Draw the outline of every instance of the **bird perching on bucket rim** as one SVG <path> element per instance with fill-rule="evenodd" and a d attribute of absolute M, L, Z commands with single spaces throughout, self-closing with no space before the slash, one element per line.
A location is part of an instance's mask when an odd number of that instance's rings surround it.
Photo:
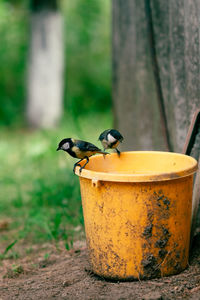
<path fill-rule="evenodd" d="M 123 137 L 119 131 L 115 129 L 107 129 L 100 134 L 99 139 L 101 142 L 103 146 L 105 152 L 105 149 L 115 149 L 118 155 L 119 156 L 120 156 L 120 152 L 117 148 L 119 144 L 123 141 L 124 138 Z"/>
<path fill-rule="evenodd" d="M 110 154 L 104 151 L 103 151 L 91 143 L 84 141 L 71 138 L 66 138 L 62 140 L 61 140 L 58 146 L 57 151 L 60 150 L 62 150 L 66 152 L 73 157 L 76 158 L 80 159 L 79 161 L 74 164 L 73 171 L 75 174 L 75 170 L 76 166 L 80 166 L 79 173 L 81 174 L 82 171 L 85 167 L 89 161 L 89 157 L 96 154 L 96 153 L 105 154 L 103 155 Z M 81 166 L 80 163 L 83 160 L 86 159 L 85 165 Z"/>

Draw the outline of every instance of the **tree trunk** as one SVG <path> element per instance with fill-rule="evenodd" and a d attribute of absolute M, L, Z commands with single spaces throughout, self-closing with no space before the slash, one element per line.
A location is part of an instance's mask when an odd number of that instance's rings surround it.
<path fill-rule="evenodd" d="M 199 87 L 200 75 L 200 51 L 199 47 L 200 43 L 200 21 L 199 17 L 200 7 L 200 0 L 171 0 L 167 1 L 163 0 L 155 0 L 150 1 L 151 5 L 154 28 L 155 45 L 157 52 L 157 56 L 162 89 L 164 97 L 164 101 L 166 109 L 170 135 L 172 142 L 174 151 L 181 152 L 183 147 L 192 116 L 200 104 L 200 91 Z"/>
<path fill-rule="evenodd" d="M 167 138 L 170 150 L 177 152 L 182 152 L 191 119 L 196 109 L 200 108 L 200 10 L 200 0 L 125 0 L 113 0 L 113 97 L 116 126 L 126 138 L 124 149 L 130 150 L 139 149 L 150 150 L 148 149 L 163 150 Z M 200 129 L 191 155 L 200 161 Z M 199 197 L 199 172 L 195 184 L 196 197 Z M 162 127 L 163 115 L 165 120 Z M 168 133 L 163 136 L 163 132 Z M 195 226 L 193 223 L 193 231 Z"/>
<path fill-rule="evenodd" d="M 148 24 L 145 13 L 144 1 L 122 0 L 113 0 L 113 40 L 112 44 L 113 60 L 113 95 L 115 122 L 115 127 L 119 129 L 125 138 L 121 147 L 127 150 L 154 150 L 152 149 L 162 150 L 166 149 L 165 142 L 162 132 L 161 119 L 159 112 L 157 91 L 154 76 L 151 58 L 151 50 L 149 42 Z"/>
<path fill-rule="evenodd" d="M 30 44 L 30 49 L 28 65 L 28 93 L 27 116 L 28 122 L 30 126 L 40 128 L 47 128 L 54 127 L 59 120 L 62 112 L 63 80 L 63 52 L 62 19 L 60 12 L 56 8 L 56 1 L 44 1 L 34 0 L 32 4 Z"/>

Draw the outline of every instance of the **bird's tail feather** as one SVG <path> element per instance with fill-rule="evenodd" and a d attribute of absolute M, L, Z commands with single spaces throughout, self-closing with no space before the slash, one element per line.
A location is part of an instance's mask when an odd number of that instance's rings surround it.
<path fill-rule="evenodd" d="M 97 151 L 96 153 L 104 154 L 105 155 L 110 154 L 110 153 L 103 151 Z"/>

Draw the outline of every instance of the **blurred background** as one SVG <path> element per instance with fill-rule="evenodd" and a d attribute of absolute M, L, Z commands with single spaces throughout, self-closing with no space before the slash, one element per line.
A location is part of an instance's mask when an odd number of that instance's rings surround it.
<path fill-rule="evenodd" d="M 67 250 L 73 245 L 73 241 L 83 235 L 83 219 L 78 178 L 73 174 L 72 170 L 75 160 L 64 153 L 57 153 L 56 149 L 59 141 L 65 137 L 73 137 L 89 141 L 101 147 L 97 139 L 102 131 L 113 126 L 125 136 L 120 150 L 160 150 L 182 152 L 191 120 L 200 103 L 199 82 L 199 69 L 200 64 L 199 47 L 200 26 L 198 13 L 200 5 L 196 0 L 179 0 L 175 1 L 157 0 L 87 0 L 75 0 L 71 1 L 59 0 L 0 0 L 0 119 L 0 242 L 3 246 L 0 256 L 17 255 L 14 245 L 21 243 L 25 245 L 47 241 L 56 242 L 63 241 Z M 192 155 L 199 160 L 200 148 L 199 129 Z"/>
<path fill-rule="evenodd" d="M 0 34 L 1 38 L 0 49 L 0 97 L 1 101 L 0 112 L 0 229 L 0 241 L 4 248 L 20 241 L 26 244 L 49 240 L 57 241 L 61 239 L 65 242 L 66 248 L 71 247 L 75 236 L 82 232 L 83 221 L 78 178 L 73 174 L 72 170 L 75 160 L 67 155 L 56 152 L 57 143 L 64 137 L 80 138 L 101 146 L 97 140 L 100 133 L 111 126 L 113 121 L 111 103 L 111 18 L 110 14 L 111 6 L 110 1 L 104 0 L 45 1 L 34 0 L 28 1 L 0 0 Z"/>

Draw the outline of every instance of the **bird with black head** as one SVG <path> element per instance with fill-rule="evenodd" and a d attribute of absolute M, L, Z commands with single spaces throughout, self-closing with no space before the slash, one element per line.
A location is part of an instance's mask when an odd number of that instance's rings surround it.
<path fill-rule="evenodd" d="M 105 154 L 103 155 L 110 154 L 104 151 L 103 151 L 91 143 L 84 141 L 71 138 L 66 138 L 62 140 L 61 140 L 57 148 L 57 152 L 58 150 L 62 150 L 66 152 L 73 157 L 76 158 L 80 159 L 79 161 L 74 164 L 73 172 L 75 172 L 75 170 L 76 166 L 80 166 L 79 173 L 81 174 L 82 171 L 85 167 L 89 161 L 89 157 L 96 154 L 96 153 Z M 85 165 L 81 166 L 80 163 L 83 160 L 86 159 Z"/>
<path fill-rule="evenodd" d="M 118 155 L 119 156 L 120 156 L 120 152 L 117 148 L 119 144 L 123 141 L 124 138 L 123 137 L 119 131 L 115 129 L 107 129 L 100 134 L 99 139 L 101 142 L 103 146 L 105 152 L 105 149 L 115 149 Z"/>

